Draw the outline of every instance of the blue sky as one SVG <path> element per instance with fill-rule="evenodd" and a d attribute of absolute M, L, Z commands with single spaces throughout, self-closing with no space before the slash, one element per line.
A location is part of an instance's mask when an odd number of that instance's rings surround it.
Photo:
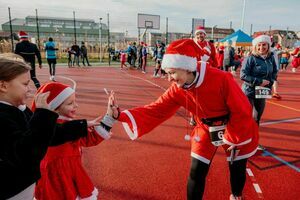
<path fill-rule="evenodd" d="M 107 13 L 110 13 L 110 23 L 111 31 L 118 32 L 123 32 L 128 31 L 129 35 L 135 36 L 137 33 L 137 13 L 143 13 L 156 15 L 160 15 L 161 22 L 160 27 L 160 32 L 165 32 L 166 16 L 169 20 L 169 32 L 190 32 L 191 28 L 192 18 L 205 18 L 207 27 L 216 26 L 222 28 L 229 28 L 230 20 L 234 29 L 237 29 L 241 27 L 243 0 L 147 0 L 149 1 L 141 0 L 32 0 L 25 2 L 18 0 L 0 0 L 0 24 L 8 21 L 8 7 L 11 7 L 12 18 L 23 18 L 29 15 L 35 15 L 35 9 L 38 9 L 39 15 L 44 16 L 73 18 L 73 11 L 76 11 L 76 17 L 80 18 L 93 19 L 99 22 L 99 17 L 103 17 L 103 22 L 107 23 Z M 296 31 L 300 31 L 300 0 L 246 0 L 246 5 L 244 27 L 245 33 L 250 33 L 250 27 L 253 23 L 253 31 L 268 30 L 270 26 L 274 29 L 287 29 Z"/>

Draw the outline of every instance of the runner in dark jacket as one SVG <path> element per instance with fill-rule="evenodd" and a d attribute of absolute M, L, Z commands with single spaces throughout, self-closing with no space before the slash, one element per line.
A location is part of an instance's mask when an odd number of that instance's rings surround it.
<path fill-rule="evenodd" d="M 27 33 L 23 31 L 20 31 L 19 34 L 20 42 L 16 44 L 15 53 L 23 57 L 26 62 L 30 64 L 31 68 L 30 72 L 31 78 L 34 83 L 36 88 L 38 89 L 40 87 L 40 83 L 37 78 L 36 76 L 35 65 L 35 56 L 38 58 L 39 68 L 42 68 L 42 62 L 40 52 L 35 44 L 29 42 Z"/>

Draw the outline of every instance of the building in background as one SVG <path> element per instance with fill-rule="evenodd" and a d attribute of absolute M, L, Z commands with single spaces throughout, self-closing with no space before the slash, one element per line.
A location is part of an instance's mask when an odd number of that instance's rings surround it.
<path fill-rule="evenodd" d="M 272 37 L 274 42 L 277 43 L 279 43 L 281 46 L 289 48 L 292 48 L 294 43 L 298 40 L 299 40 L 299 36 L 297 35 L 295 31 L 283 30 L 269 30 L 267 31 L 263 31 L 255 32 L 252 37 L 254 38 L 260 35 L 264 34 L 268 35 Z"/>
<path fill-rule="evenodd" d="M 206 38 L 208 39 L 206 40 L 213 40 L 216 42 L 220 40 L 233 33 L 234 33 L 234 29 L 220 28 L 214 28 L 206 27 L 205 30 L 207 34 Z M 151 46 L 155 46 L 156 41 L 159 40 L 163 42 L 167 41 L 166 40 L 166 34 L 164 33 L 151 32 L 147 34 L 146 35 L 146 40 L 145 42 Z M 180 39 L 187 38 L 191 38 L 191 33 L 181 33 L 169 32 L 168 35 L 168 41 L 169 43 L 175 40 Z"/>
<path fill-rule="evenodd" d="M 59 48 L 63 49 L 72 46 L 75 40 L 74 29 L 74 19 L 72 18 L 41 17 L 38 17 L 39 25 L 39 33 L 41 45 L 51 37 L 58 43 Z M 93 20 L 89 19 L 75 19 L 76 32 L 76 36 L 77 44 L 80 44 L 83 40 L 88 46 L 95 47 L 99 44 L 99 35 L 100 25 Z M 21 30 L 26 31 L 32 39 L 33 42 L 37 40 L 37 25 L 35 16 L 28 16 L 24 19 L 20 19 L 18 18 L 12 19 L 12 31 L 17 34 Z M 102 38 L 103 46 L 107 45 L 107 40 L 108 30 L 107 25 L 102 23 Z M 7 23 L 2 24 L 2 30 L 5 32 L 10 32 L 10 27 L 9 22 L 5 22 Z"/>

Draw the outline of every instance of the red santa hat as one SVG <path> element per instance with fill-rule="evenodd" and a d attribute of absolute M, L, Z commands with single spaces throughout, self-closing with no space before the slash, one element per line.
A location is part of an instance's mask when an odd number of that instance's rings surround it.
<path fill-rule="evenodd" d="M 261 35 L 252 40 L 252 45 L 255 46 L 259 43 L 264 42 L 269 44 L 270 47 L 272 43 L 271 40 L 270 36 L 266 35 Z"/>
<path fill-rule="evenodd" d="M 48 92 L 50 92 L 50 93 L 47 99 L 47 103 L 48 103 L 51 110 L 55 110 L 56 109 L 69 97 L 75 92 L 75 90 L 68 86 L 61 83 L 56 82 L 52 82 L 44 85 L 39 88 L 36 94 L 40 94 Z M 32 106 L 32 110 L 33 112 L 36 108 L 35 102 L 33 102 Z"/>
<path fill-rule="evenodd" d="M 280 49 L 281 47 L 282 46 L 278 43 L 279 44 L 276 44 L 275 48 Z"/>
<path fill-rule="evenodd" d="M 219 50 L 224 51 L 225 48 L 222 44 L 219 48 Z"/>
<path fill-rule="evenodd" d="M 200 56 L 201 58 L 200 52 L 202 52 L 203 53 L 192 39 L 181 39 L 173 42 L 169 45 L 162 61 L 162 69 L 171 68 L 178 69 L 182 69 L 190 71 L 196 71 L 197 67 L 197 61 L 200 60 Z"/>
<path fill-rule="evenodd" d="M 206 32 L 204 27 L 200 26 L 198 26 L 197 28 L 196 26 L 195 35 L 199 32 L 201 32 L 205 34 L 206 36 Z"/>
<path fill-rule="evenodd" d="M 24 31 L 19 31 L 19 35 L 18 33 L 20 39 L 24 38 L 28 38 L 28 34 Z"/>

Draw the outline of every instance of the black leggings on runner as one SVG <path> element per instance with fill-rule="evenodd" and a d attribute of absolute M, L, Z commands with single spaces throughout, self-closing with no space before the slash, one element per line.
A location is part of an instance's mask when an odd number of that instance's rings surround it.
<path fill-rule="evenodd" d="M 210 165 L 208 165 L 192 157 L 190 173 L 188 180 L 187 189 L 187 199 L 190 200 L 201 200 L 204 192 L 205 186 L 206 176 L 207 176 Z M 229 164 L 230 174 L 231 191 L 233 195 L 237 196 L 241 196 L 245 184 L 246 178 L 246 167 L 247 159 L 241 159 L 243 160 L 234 161 L 233 164 Z"/>
<path fill-rule="evenodd" d="M 35 67 L 35 63 L 31 63 L 31 68 L 30 73 L 31 79 L 34 83 L 35 87 L 38 89 L 40 87 L 40 83 L 37 78 L 36 75 Z"/>

